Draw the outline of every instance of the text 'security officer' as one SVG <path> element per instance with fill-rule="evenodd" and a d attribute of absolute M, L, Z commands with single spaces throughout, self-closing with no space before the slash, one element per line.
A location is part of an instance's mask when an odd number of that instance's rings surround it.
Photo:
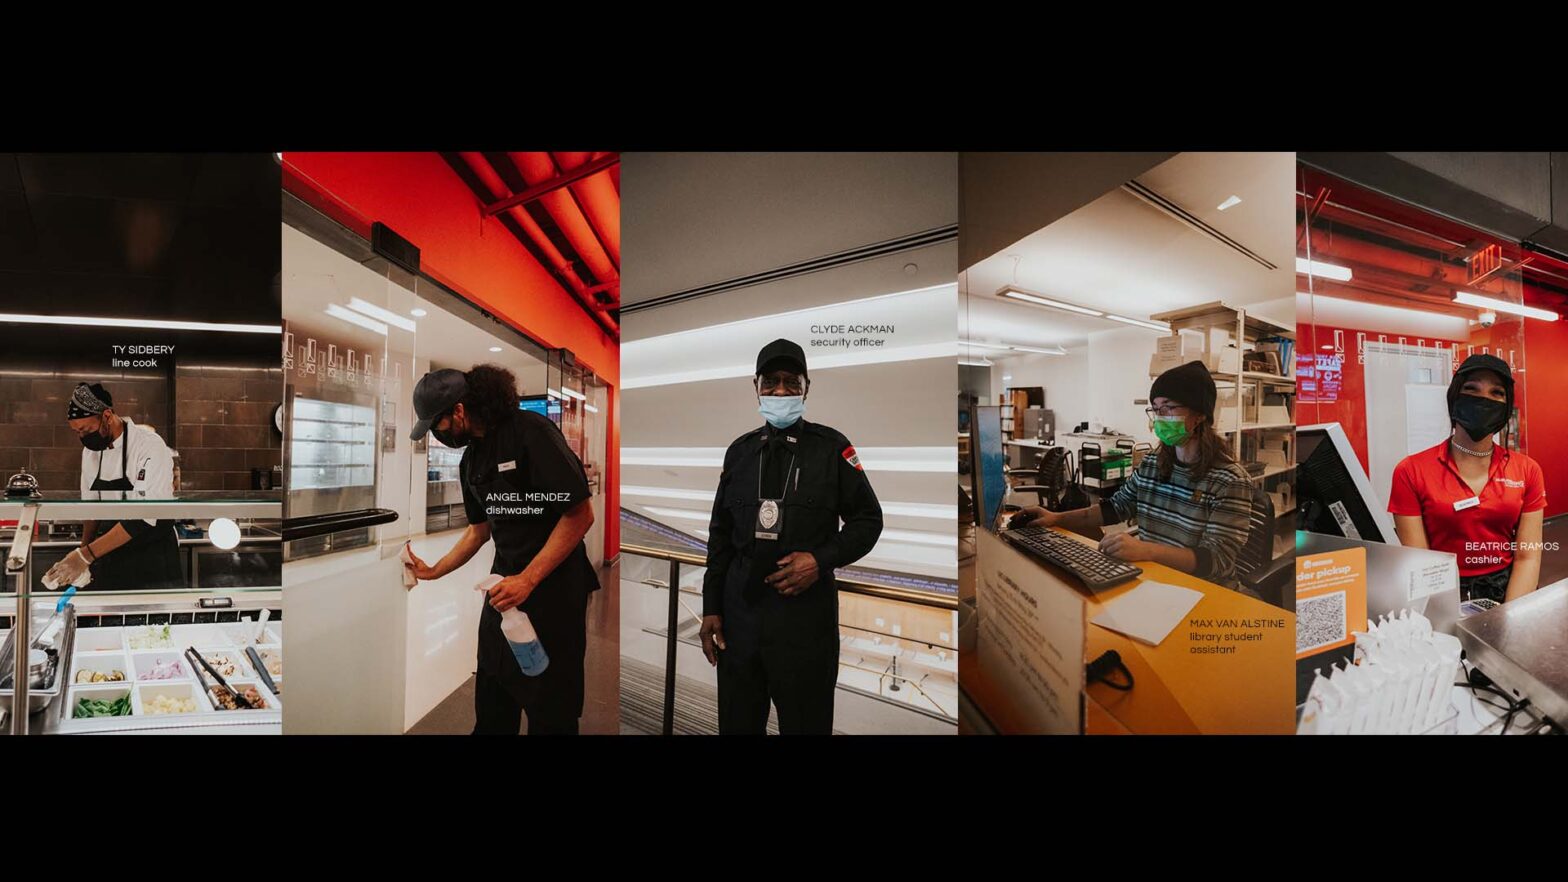
<path fill-rule="evenodd" d="M 69 404 L 67 422 L 84 447 L 82 459 L 81 499 L 125 501 L 173 499 L 173 457 L 164 440 L 152 430 L 114 412 L 112 395 L 100 384 L 77 384 Z M 134 519 L 115 521 L 105 526 L 95 521 L 84 521 L 81 545 L 49 570 L 45 578 L 63 588 L 91 568 L 91 590 L 184 587 L 174 520 Z"/>
<path fill-rule="evenodd" d="M 447 447 L 464 450 L 459 469 L 465 509 L 470 524 L 451 550 L 432 566 L 411 555 L 417 579 L 438 579 L 464 566 L 489 539 L 496 540 L 492 573 L 505 577 L 490 593 L 479 623 L 474 734 L 517 734 L 525 712 L 530 735 L 577 733 L 583 706 L 588 596 L 600 586 L 582 540 L 594 521 L 585 469 L 556 425 L 541 414 L 520 410 L 515 378 L 508 370 L 492 365 L 479 365 L 466 372 L 447 368 L 427 373 L 414 388 L 413 405 L 418 418 L 410 438 L 418 441 L 428 431 Z M 550 661 L 539 676 L 524 676 L 501 629 L 502 612 L 519 606 L 529 618 Z"/>
<path fill-rule="evenodd" d="M 735 440 L 726 452 L 712 516 L 703 597 L 702 645 L 706 658 L 717 666 L 720 734 L 760 734 L 765 731 L 771 700 L 783 734 L 830 734 L 832 727 L 838 660 L 838 602 L 834 570 L 860 559 L 872 549 L 883 529 L 882 511 L 852 444 L 836 430 L 802 420 L 809 386 L 804 352 L 796 343 L 781 339 L 766 345 L 758 355 L 754 387 L 766 425 Z"/>

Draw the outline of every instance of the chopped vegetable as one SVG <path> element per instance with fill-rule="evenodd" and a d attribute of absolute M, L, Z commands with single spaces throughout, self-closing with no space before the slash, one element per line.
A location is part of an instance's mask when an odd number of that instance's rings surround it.
<path fill-rule="evenodd" d="M 157 659 L 151 668 L 140 672 L 137 679 L 141 681 L 152 680 L 164 680 L 184 678 L 186 674 L 181 662 L 177 659 Z"/>
<path fill-rule="evenodd" d="M 148 626 L 139 633 L 131 635 L 128 639 L 130 649 L 160 649 L 173 647 L 170 625 L 165 624 L 161 626 Z"/>
<path fill-rule="evenodd" d="M 73 711 L 73 719 L 131 715 L 132 709 L 129 693 L 112 701 L 82 697 Z"/>
<path fill-rule="evenodd" d="M 197 711 L 194 699 L 190 698 L 174 698 L 167 695 L 157 695 L 150 702 L 144 698 L 143 705 L 145 712 L 150 715 L 193 713 Z"/>

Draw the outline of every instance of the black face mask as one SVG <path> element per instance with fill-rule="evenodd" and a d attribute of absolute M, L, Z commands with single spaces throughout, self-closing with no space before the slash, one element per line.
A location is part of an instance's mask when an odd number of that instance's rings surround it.
<path fill-rule="evenodd" d="M 100 423 L 100 429 L 86 435 L 80 436 L 79 439 L 85 448 L 92 451 L 101 451 L 107 449 L 113 441 L 106 433 L 104 433 Z"/>
<path fill-rule="evenodd" d="M 1511 408 L 1507 402 L 1465 394 L 1459 394 L 1449 410 L 1452 421 L 1456 423 L 1475 441 L 1491 436 L 1506 426 L 1511 414 Z"/>
<path fill-rule="evenodd" d="M 432 427 L 430 433 L 447 448 L 460 449 L 467 446 L 472 439 L 472 435 L 468 433 L 459 435 L 449 430 L 442 430 Z"/>

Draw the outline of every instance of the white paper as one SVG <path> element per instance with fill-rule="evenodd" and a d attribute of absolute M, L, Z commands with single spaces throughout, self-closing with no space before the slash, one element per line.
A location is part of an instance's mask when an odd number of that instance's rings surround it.
<path fill-rule="evenodd" d="M 1407 384 L 1405 388 L 1406 432 L 1406 454 L 1415 453 L 1432 447 L 1450 434 L 1451 426 L 1446 397 L 1447 386 Z"/>
<path fill-rule="evenodd" d="M 1091 619 L 1092 623 L 1152 646 L 1158 646 L 1204 596 L 1200 591 L 1153 581 L 1143 581 L 1139 586 L 1108 604 L 1100 613 Z"/>

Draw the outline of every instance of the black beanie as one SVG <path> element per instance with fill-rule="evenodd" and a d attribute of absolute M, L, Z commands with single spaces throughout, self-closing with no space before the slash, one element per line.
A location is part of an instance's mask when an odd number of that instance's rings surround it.
<path fill-rule="evenodd" d="M 1214 410 L 1217 398 L 1217 389 L 1208 369 L 1203 362 L 1195 360 L 1166 371 L 1156 378 L 1150 389 L 1150 401 L 1157 397 L 1165 397 L 1188 407 L 1206 416 L 1211 425 L 1214 419 Z"/>

